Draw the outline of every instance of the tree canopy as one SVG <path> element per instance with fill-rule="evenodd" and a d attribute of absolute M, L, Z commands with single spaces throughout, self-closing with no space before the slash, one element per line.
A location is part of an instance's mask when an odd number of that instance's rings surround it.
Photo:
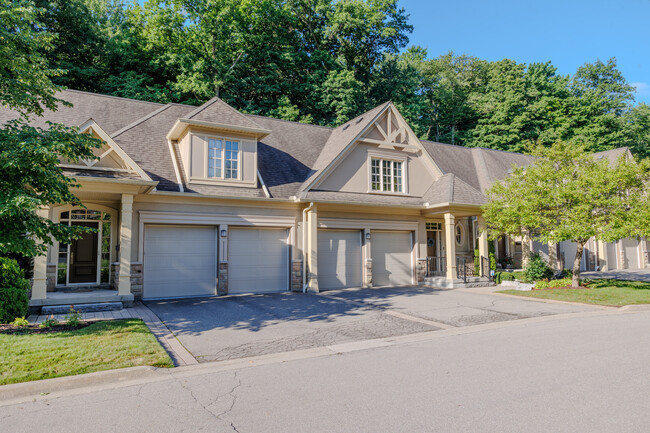
<path fill-rule="evenodd" d="M 34 256 L 45 252 L 45 246 L 52 243 L 52 237 L 64 243 L 79 236 L 87 229 L 55 223 L 38 215 L 37 210 L 52 204 L 70 203 L 74 205 L 82 204 L 69 188 L 76 186 L 75 180 L 66 176 L 58 165 L 60 157 L 73 161 L 83 158 L 94 158 L 93 150 L 100 142 L 87 134 L 79 134 L 78 129 L 50 123 L 47 129 L 36 128 L 28 124 L 29 117 L 41 115 L 45 109 L 56 110 L 61 101 L 54 96 L 59 88 L 49 79 L 59 73 L 50 68 L 43 54 L 51 52 L 53 36 L 43 30 L 36 17 L 44 12 L 28 0 L 1 0 L 0 13 L 0 104 L 18 111 L 21 117 L 0 126 L 0 217 L 0 255 Z"/>
<path fill-rule="evenodd" d="M 217 94 L 240 111 L 298 121 L 334 126 L 388 100 L 393 100 L 420 138 L 468 146 L 478 146 L 510 151 L 526 151 L 526 143 L 539 142 L 547 146 L 559 140 L 581 143 L 589 152 L 627 146 L 639 157 L 648 157 L 648 106 L 634 104 L 634 90 L 617 68 L 615 58 L 583 64 L 573 75 L 560 75 L 550 62 L 525 64 L 506 59 L 492 62 L 452 53 L 429 59 L 424 48 L 409 45 L 410 26 L 407 11 L 394 0 L 151 0 L 142 4 L 120 0 L 36 0 L 40 34 L 51 39 L 50 49 L 38 52 L 51 69 L 63 72 L 53 77 L 54 83 L 76 89 L 150 101 L 201 104 Z"/>
<path fill-rule="evenodd" d="M 585 152 L 584 148 L 559 141 L 549 147 L 537 146 L 532 152 L 538 158 L 526 167 L 512 167 L 512 174 L 503 181 L 494 183 L 487 193 L 489 201 L 483 208 L 483 214 L 494 237 L 503 234 L 514 236 L 526 234 L 543 242 L 573 241 L 578 245 L 573 265 L 573 286 L 578 286 L 581 260 L 584 246 L 590 238 L 610 242 L 624 238 L 650 235 L 650 199 L 646 191 L 650 183 L 650 161 L 646 159 L 640 162 L 624 156 L 614 163 L 605 158 L 597 158 Z"/>

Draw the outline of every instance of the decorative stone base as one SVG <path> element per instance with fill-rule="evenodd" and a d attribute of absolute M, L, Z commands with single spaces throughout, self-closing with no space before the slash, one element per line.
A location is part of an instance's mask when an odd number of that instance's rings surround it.
<path fill-rule="evenodd" d="M 418 259 L 416 273 L 417 271 L 417 282 L 420 283 L 424 281 L 426 274 L 426 264 L 427 260 L 425 259 Z"/>
<path fill-rule="evenodd" d="M 302 292 L 302 274 L 303 264 L 302 260 L 295 260 L 292 262 L 291 279 L 291 291 L 296 292 Z"/>
<path fill-rule="evenodd" d="M 434 288 L 445 289 L 470 288 L 475 287 L 481 287 L 494 286 L 494 283 L 490 281 L 488 277 L 467 277 L 467 284 L 461 279 L 456 279 L 450 280 L 443 276 L 439 277 L 426 277 L 421 285 Z"/>
<path fill-rule="evenodd" d="M 136 299 L 141 299 L 143 294 L 143 263 L 136 262 L 131 264 L 131 292 Z"/>
<path fill-rule="evenodd" d="M 366 259 L 365 266 L 366 287 L 372 287 L 373 282 L 372 271 L 372 259 Z"/>
<path fill-rule="evenodd" d="M 111 288 L 115 290 L 118 290 L 119 282 L 119 277 L 120 263 L 118 262 L 113 262 L 110 266 L 110 272 Z"/>
<path fill-rule="evenodd" d="M 217 295 L 221 296 L 228 294 L 228 263 L 219 263 L 218 268 L 218 274 Z"/>
<path fill-rule="evenodd" d="M 57 264 L 48 264 L 46 268 L 46 291 L 51 292 L 55 291 L 56 284 L 57 280 Z"/>

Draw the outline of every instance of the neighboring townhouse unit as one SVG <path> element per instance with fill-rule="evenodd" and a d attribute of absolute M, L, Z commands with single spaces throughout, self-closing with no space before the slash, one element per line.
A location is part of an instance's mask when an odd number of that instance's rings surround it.
<path fill-rule="evenodd" d="M 42 126 L 46 120 L 74 126 L 103 140 L 104 146 L 96 151 L 97 161 L 61 161 L 64 171 L 81 183 L 77 194 L 86 207 L 56 206 L 42 210 L 42 215 L 59 222 L 96 228 L 97 233 L 88 234 L 68 245 L 55 243 L 46 256 L 35 258 L 32 306 L 60 304 L 71 300 L 65 295 L 83 288 L 83 301 L 121 301 L 127 304 L 138 298 L 163 298 L 285 291 L 321 290 L 354 287 L 404 286 L 425 283 L 449 287 L 485 281 L 488 274 L 488 242 L 480 207 L 486 200 L 484 192 L 495 180 L 504 178 L 513 164 L 530 164 L 531 156 L 478 148 L 467 148 L 419 140 L 392 103 L 387 102 L 335 128 L 324 127 L 242 114 L 216 97 L 199 107 L 176 104 L 158 104 L 69 90 L 58 95 L 73 104 L 33 121 Z M 0 123 L 17 116 L 9 110 L 0 110 Z M 476 247 L 481 258 L 476 265 L 473 259 Z M 76 303 L 82 294 L 74 293 Z"/>

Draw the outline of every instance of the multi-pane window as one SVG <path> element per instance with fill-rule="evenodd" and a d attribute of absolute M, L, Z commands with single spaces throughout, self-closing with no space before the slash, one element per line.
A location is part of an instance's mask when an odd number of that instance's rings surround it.
<path fill-rule="evenodd" d="M 239 143 L 235 141 L 226 141 L 225 158 L 225 178 L 230 179 L 238 179 L 238 169 Z"/>
<path fill-rule="evenodd" d="M 234 141 L 210 138 L 208 141 L 208 178 L 233 179 L 239 179 L 239 141 Z"/>
<path fill-rule="evenodd" d="M 222 178 L 222 149 L 223 147 L 222 140 L 218 139 L 208 139 L 208 177 L 213 178 Z"/>
<path fill-rule="evenodd" d="M 373 159 L 371 161 L 371 187 L 372 191 L 399 192 L 403 192 L 403 172 L 402 161 L 397 161 L 385 159 Z"/>

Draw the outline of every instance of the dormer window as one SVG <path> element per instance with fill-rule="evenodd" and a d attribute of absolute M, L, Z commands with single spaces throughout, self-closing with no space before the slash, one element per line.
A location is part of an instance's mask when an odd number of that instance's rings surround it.
<path fill-rule="evenodd" d="M 236 141 L 214 138 L 208 138 L 208 177 L 219 179 L 239 179 L 240 146 L 240 142 Z"/>
<path fill-rule="evenodd" d="M 387 192 L 400 193 L 404 192 L 403 171 L 403 161 L 397 160 L 378 158 L 373 157 L 371 160 L 371 190 L 377 192 Z"/>

